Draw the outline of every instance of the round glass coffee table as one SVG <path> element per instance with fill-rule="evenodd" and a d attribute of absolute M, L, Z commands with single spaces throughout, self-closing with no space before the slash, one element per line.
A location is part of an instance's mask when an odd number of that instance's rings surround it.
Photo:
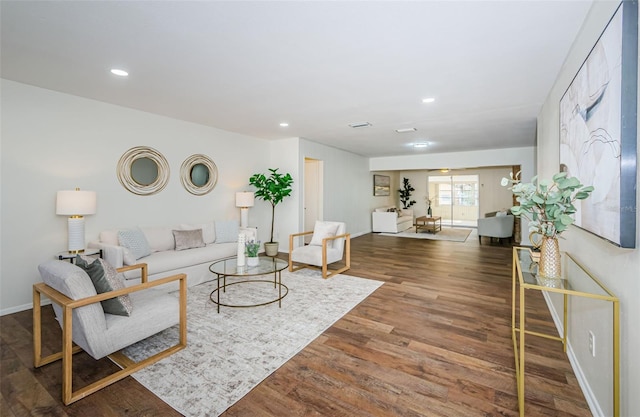
<path fill-rule="evenodd" d="M 218 261 L 210 265 L 209 270 L 213 273 L 217 275 L 217 288 L 211 292 L 210 297 L 211 301 L 216 304 L 218 313 L 220 312 L 220 306 L 240 308 L 255 307 L 271 304 L 277 302 L 281 308 L 281 301 L 288 293 L 288 287 L 281 282 L 281 271 L 288 267 L 288 262 L 277 258 L 267 257 L 260 257 L 258 266 L 237 266 L 237 258 L 234 257 Z M 233 304 L 220 301 L 220 292 L 226 292 L 227 287 L 244 284 L 266 283 L 273 282 L 274 288 L 278 288 L 278 294 L 277 298 L 255 304 Z M 264 279 L 244 279 L 227 283 L 226 277 L 233 277 L 244 278 L 267 275 L 273 273 L 273 281 Z"/>

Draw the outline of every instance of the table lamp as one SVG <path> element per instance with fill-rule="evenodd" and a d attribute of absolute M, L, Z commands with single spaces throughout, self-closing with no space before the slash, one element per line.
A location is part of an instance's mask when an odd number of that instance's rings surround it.
<path fill-rule="evenodd" d="M 248 227 L 248 211 L 249 207 L 254 207 L 254 192 L 236 192 L 236 207 L 240 207 L 241 211 L 241 216 L 240 227 L 244 228 Z"/>
<path fill-rule="evenodd" d="M 85 246 L 84 215 L 96 214 L 96 193 L 93 191 L 81 191 L 77 188 L 74 190 L 57 191 L 56 208 L 56 215 L 68 215 L 68 253 L 80 253 L 84 252 Z"/>

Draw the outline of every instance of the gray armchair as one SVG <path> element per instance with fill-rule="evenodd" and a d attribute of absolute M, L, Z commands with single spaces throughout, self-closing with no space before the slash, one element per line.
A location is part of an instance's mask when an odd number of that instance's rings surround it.
<path fill-rule="evenodd" d="M 507 238 L 511 239 L 513 234 L 514 224 L 514 216 L 510 214 L 508 215 L 498 216 L 481 218 L 477 220 L 479 242 L 482 243 L 482 237 L 499 238 L 497 239 Z"/>
<path fill-rule="evenodd" d="M 44 282 L 33 285 L 33 323 L 34 367 L 39 367 L 62 359 L 62 401 L 67 405 L 85 397 L 131 374 L 136 371 L 186 347 L 186 275 L 182 274 L 147 282 L 147 265 L 142 264 L 119 268 L 118 272 L 135 269 L 142 269 L 142 284 L 98 294 L 89 276 L 84 270 L 68 262 L 53 260 L 39 264 L 39 270 Z M 72 355 L 83 350 L 95 359 L 107 356 L 119 365 L 122 369 L 74 392 L 72 388 Z M 176 344 L 137 363 L 122 355 L 119 350 L 179 323 L 181 336 Z M 57 320 L 62 328 L 62 351 L 42 358 L 41 293 L 52 301 Z M 133 308 L 128 316 L 105 313 L 101 302 L 129 293 Z M 180 298 L 151 288 L 179 280 L 180 286 Z"/>

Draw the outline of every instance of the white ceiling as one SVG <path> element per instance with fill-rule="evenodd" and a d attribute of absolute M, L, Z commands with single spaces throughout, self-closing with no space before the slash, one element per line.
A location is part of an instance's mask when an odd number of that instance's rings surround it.
<path fill-rule="evenodd" d="M 287 2 L 249 1 L 1 1 L 1 76 L 15 81 L 267 139 L 302 137 L 369 157 L 530 146 L 535 144 L 535 120 L 592 1 L 350 1 Z M 108 73 L 114 67 L 126 69 L 131 75 L 124 80 Z M 418 141 L 429 141 L 429 148 L 419 151 L 408 145 Z M 355 130 L 347 125 L 356 122 L 370 122 L 373 126 Z M 394 129 L 414 126 L 417 132 L 398 134 Z M 434 104 L 421 103 L 424 97 L 436 97 Z M 285 129 L 278 124 L 285 121 L 291 125 Z"/>

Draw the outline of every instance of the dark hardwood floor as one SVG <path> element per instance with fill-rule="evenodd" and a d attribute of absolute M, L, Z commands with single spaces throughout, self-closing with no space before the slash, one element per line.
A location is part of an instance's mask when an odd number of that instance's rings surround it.
<path fill-rule="evenodd" d="M 384 281 L 385 284 L 223 414 L 227 417 L 242 416 L 518 416 L 511 329 L 511 247 L 485 241 L 481 246 L 473 235 L 464 243 L 398 238 L 368 234 L 352 240 L 352 268 L 347 274 Z M 32 368 L 31 310 L 1 317 L 1 393 L 0 416 L 174 416 L 180 415 L 130 377 L 67 407 L 61 403 L 60 364 L 52 364 L 36 370 Z M 527 340 L 526 416 L 587 416 L 591 415 L 560 343 L 530 336 Z M 82 353 L 74 356 L 75 384 L 83 384 L 116 369 L 108 359 L 97 361 Z M 553 325 L 544 300 L 537 292 L 528 294 L 528 325 L 540 330 L 553 331 Z M 45 307 L 44 346 L 59 347 L 60 332 L 50 307 Z"/>

